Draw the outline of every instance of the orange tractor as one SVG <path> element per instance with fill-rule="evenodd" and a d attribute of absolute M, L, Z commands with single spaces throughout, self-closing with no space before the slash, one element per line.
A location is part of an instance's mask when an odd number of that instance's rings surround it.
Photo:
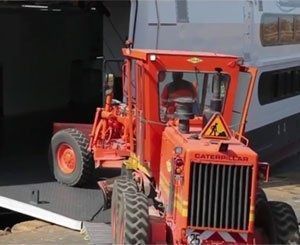
<path fill-rule="evenodd" d="M 107 75 L 105 108 L 97 108 L 93 125 L 68 125 L 56 124 L 57 128 L 68 128 L 56 132 L 51 141 L 54 174 L 57 180 L 68 185 L 81 185 L 90 180 L 95 168 L 122 168 L 122 174 L 113 183 L 111 204 L 113 241 L 117 244 L 136 244 L 159 243 L 182 244 L 225 244 L 290 243 L 299 236 L 298 226 L 294 211 L 287 203 L 268 201 L 263 191 L 258 185 L 259 178 L 268 179 L 268 164 L 259 162 L 257 154 L 248 147 L 248 141 L 243 135 L 257 71 L 256 68 L 244 66 L 242 60 L 233 56 L 207 53 L 149 50 L 142 50 L 126 48 L 122 50 L 125 58 L 122 71 L 124 103 L 113 99 L 113 75 Z M 238 99 L 243 102 L 238 120 L 233 115 L 234 105 Z M 241 76 L 249 79 L 241 81 L 247 85 L 243 95 L 237 94 Z M 237 124 L 233 132 L 232 127 L 233 121 Z"/>

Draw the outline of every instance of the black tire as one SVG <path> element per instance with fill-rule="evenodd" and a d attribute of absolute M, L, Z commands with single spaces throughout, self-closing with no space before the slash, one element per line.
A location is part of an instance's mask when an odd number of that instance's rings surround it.
<path fill-rule="evenodd" d="M 255 225 L 256 229 L 258 229 L 262 232 L 263 232 L 262 236 L 265 243 L 272 244 L 276 244 L 277 242 L 276 238 L 274 234 L 275 231 L 274 228 L 271 209 L 270 209 L 267 197 L 265 193 L 262 189 L 258 187 L 256 191 L 255 213 Z"/>
<path fill-rule="evenodd" d="M 268 200 L 267 201 L 267 197 L 263 189 L 259 187 L 257 188 L 256 197 L 256 206 L 260 206 L 266 204 Z"/>
<path fill-rule="evenodd" d="M 119 220 L 120 224 L 119 225 L 119 232 L 118 239 L 114 241 L 117 244 L 149 244 L 149 225 L 148 202 L 147 197 L 143 193 L 139 192 L 135 193 L 126 192 L 123 193 L 120 205 Z"/>
<path fill-rule="evenodd" d="M 123 192 L 130 192 L 134 193 L 137 192 L 137 187 L 136 183 L 132 180 L 125 178 L 119 178 L 114 181 L 111 205 L 111 216 L 112 234 L 114 242 L 117 239 L 118 229 L 116 225 L 119 224 L 119 219 L 118 221 L 119 216 L 120 204 Z"/>
<path fill-rule="evenodd" d="M 268 210 L 268 206 L 267 202 L 268 202 L 265 192 L 260 188 L 257 188 L 256 195 L 255 214 L 255 226 L 258 227 L 263 228 L 265 231 L 266 227 L 265 228 L 267 221 L 265 218 L 267 217 L 264 215 L 266 212 L 270 215 L 270 211 Z M 269 233 L 268 231 L 267 233 Z"/>
<path fill-rule="evenodd" d="M 262 229 L 268 240 L 268 244 L 300 244 L 299 235 L 298 225 L 296 216 L 291 206 L 287 204 L 282 202 L 268 201 L 266 195 L 262 189 L 258 187 L 256 195 L 255 220 L 255 227 Z"/>
<path fill-rule="evenodd" d="M 94 167 L 92 155 L 88 150 L 88 140 L 84 134 L 78 130 L 71 128 L 59 131 L 52 137 L 50 148 L 51 146 L 52 158 L 52 163 L 51 161 L 54 176 L 57 181 L 66 185 L 71 186 L 78 186 L 82 187 L 94 181 L 93 174 Z M 72 173 L 64 173 L 59 166 L 58 163 L 57 151 L 62 144 L 66 144 L 70 146 L 75 153 L 76 158 L 75 169 Z"/>
<path fill-rule="evenodd" d="M 264 234 L 268 239 L 268 243 L 273 244 L 275 243 L 274 232 L 274 230 L 272 225 L 271 218 L 272 214 L 270 208 L 269 210 L 268 201 L 265 192 L 260 188 L 258 187 L 256 191 L 256 195 L 255 214 L 255 227 L 262 230 Z"/>
<path fill-rule="evenodd" d="M 294 211 L 290 205 L 286 203 L 282 202 L 273 201 L 269 201 L 268 204 L 272 214 L 272 223 L 274 231 L 275 239 L 275 243 L 278 244 L 299 244 L 300 242 L 300 237 L 297 218 Z"/>

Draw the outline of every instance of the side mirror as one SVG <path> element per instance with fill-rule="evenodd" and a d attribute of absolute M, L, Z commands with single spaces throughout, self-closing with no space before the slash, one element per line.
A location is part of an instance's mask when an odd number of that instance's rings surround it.
<path fill-rule="evenodd" d="M 258 167 L 258 176 L 259 180 L 263 180 L 264 182 L 268 182 L 269 180 L 270 171 L 270 167 L 269 163 L 265 162 L 259 162 Z"/>

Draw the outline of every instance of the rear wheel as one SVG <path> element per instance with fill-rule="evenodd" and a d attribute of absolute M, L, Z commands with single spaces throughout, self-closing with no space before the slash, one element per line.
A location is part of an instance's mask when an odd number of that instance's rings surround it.
<path fill-rule="evenodd" d="M 272 215 L 272 223 L 274 231 L 274 233 L 276 241 L 275 243 L 280 244 L 299 244 L 300 242 L 300 236 L 298 226 L 298 222 L 294 211 L 290 205 L 283 202 L 271 201 L 269 202 L 268 202 Z"/>
<path fill-rule="evenodd" d="M 119 235 L 114 242 L 117 244 L 149 244 L 149 225 L 148 202 L 147 197 L 143 193 L 139 192 L 135 193 L 126 192 L 122 194 L 120 206 L 119 219 Z"/>
<path fill-rule="evenodd" d="M 88 141 L 85 135 L 81 132 L 75 129 L 67 129 L 59 131 L 52 137 L 50 149 L 51 153 L 50 155 L 51 159 L 51 163 L 54 175 L 57 181 L 70 186 L 82 186 L 93 180 L 93 165 L 92 156 L 88 149 Z"/>

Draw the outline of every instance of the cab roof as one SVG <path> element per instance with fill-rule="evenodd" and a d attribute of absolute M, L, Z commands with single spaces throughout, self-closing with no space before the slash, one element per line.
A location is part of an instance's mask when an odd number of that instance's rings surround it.
<path fill-rule="evenodd" d="M 230 55 L 217 53 L 207 52 L 202 52 L 175 50 L 164 50 L 144 49 L 134 49 L 124 48 L 123 50 L 122 48 L 123 54 L 124 56 L 131 57 L 139 59 L 146 60 L 148 55 L 154 54 L 155 55 L 167 55 L 186 56 L 191 56 L 210 57 L 216 57 L 229 58 L 235 60 L 237 60 L 241 58 L 236 56 Z"/>

